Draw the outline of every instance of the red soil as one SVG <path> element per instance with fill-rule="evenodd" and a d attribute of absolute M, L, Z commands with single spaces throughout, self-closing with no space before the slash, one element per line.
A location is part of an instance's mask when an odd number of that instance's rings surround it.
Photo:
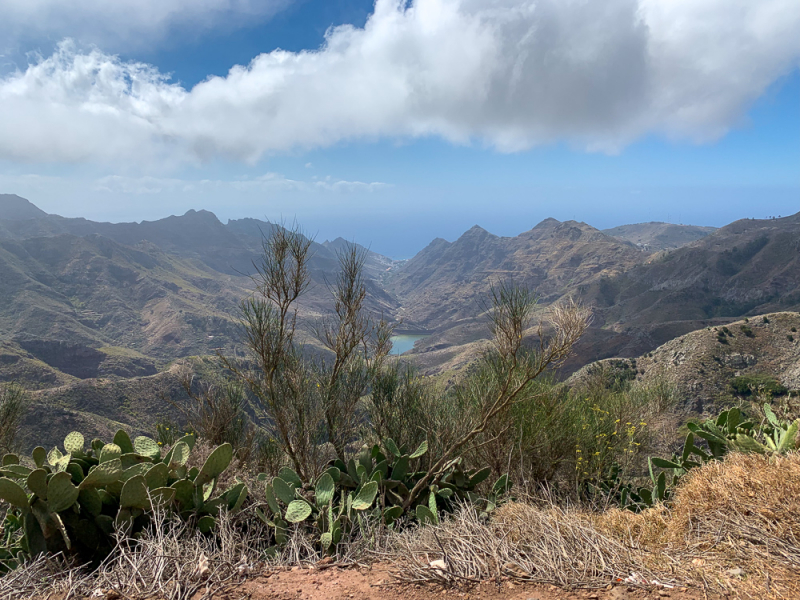
<path fill-rule="evenodd" d="M 433 585 L 399 584 L 386 567 L 378 565 L 371 568 L 356 569 L 326 568 L 293 569 L 276 571 L 253 577 L 245 583 L 213 598 L 221 600 L 238 600 L 242 598 L 253 600 L 428 600 L 445 598 L 472 600 L 702 600 L 714 598 L 698 590 L 654 588 L 646 589 L 624 585 L 610 586 L 600 589 L 564 589 L 549 585 L 515 582 L 504 580 L 448 589 Z"/>

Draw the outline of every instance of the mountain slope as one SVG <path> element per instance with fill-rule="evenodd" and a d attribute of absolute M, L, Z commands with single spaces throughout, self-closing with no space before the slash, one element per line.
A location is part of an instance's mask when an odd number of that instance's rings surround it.
<path fill-rule="evenodd" d="M 387 289 L 396 295 L 404 307 L 403 316 L 431 328 L 442 328 L 458 320 L 473 317 L 480 312 L 493 284 L 512 281 L 535 290 L 542 302 L 551 302 L 571 291 L 605 277 L 613 277 L 643 260 L 642 253 L 630 245 L 605 235 L 591 226 L 573 221 L 561 222 L 554 219 L 547 219 L 532 229 L 515 237 L 505 238 L 495 236 L 475 225 L 453 243 L 438 239 L 409 261 L 387 284 Z"/>
<path fill-rule="evenodd" d="M 124 347 L 164 360 L 192 354 L 213 352 L 214 348 L 230 344 L 234 334 L 233 314 L 240 298 L 246 296 L 245 279 L 223 275 L 195 262 L 169 255 L 152 246 L 127 247 L 97 235 L 83 237 L 61 235 L 17 241 L 0 240 L 0 319 L 0 336 L 16 340 L 22 347 L 38 356 L 47 352 L 37 341 L 79 347 Z"/>
<path fill-rule="evenodd" d="M 582 290 L 585 299 L 598 307 L 604 323 L 619 328 L 674 321 L 698 320 L 723 317 L 732 318 L 782 310 L 796 310 L 800 305 L 800 213 L 793 216 L 779 219 L 737 221 L 690 245 L 670 252 L 655 255 L 644 264 L 638 265 L 615 278 L 603 279 Z"/>
<path fill-rule="evenodd" d="M 673 339 L 654 350 L 634 359 L 622 360 L 613 359 L 590 364 L 573 375 L 567 383 L 573 385 L 583 380 L 599 367 L 614 370 L 647 384 L 665 381 L 675 387 L 680 404 L 679 409 L 685 415 L 697 415 L 717 412 L 723 405 L 731 406 L 738 403 L 732 392 L 731 381 L 739 375 L 765 375 L 773 377 L 790 390 L 800 390 L 800 336 L 792 331 L 800 329 L 800 312 L 779 312 L 731 322 L 725 326 L 703 328 Z"/>
<path fill-rule="evenodd" d="M 647 223 L 630 224 L 602 230 L 604 234 L 629 242 L 646 251 L 653 252 L 678 248 L 702 238 L 714 232 L 716 228 L 699 226 L 681 225 L 659 222 L 651 222 Z"/>

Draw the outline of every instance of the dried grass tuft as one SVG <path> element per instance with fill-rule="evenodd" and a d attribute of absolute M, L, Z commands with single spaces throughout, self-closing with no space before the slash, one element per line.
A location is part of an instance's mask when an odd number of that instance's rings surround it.
<path fill-rule="evenodd" d="M 177 518 L 157 512 L 152 526 L 136 541 L 119 537 L 115 550 L 98 569 L 90 571 L 77 565 L 67 565 L 57 559 L 41 557 L 0 578 L 0 599 L 9 600 L 28 598 L 58 598 L 62 600 L 89 597 L 141 600 L 156 598 L 167 600 L 203 600 L 211 598 L 240 583 L 257 568 L 264 555 L 264 540 L 269 539 L 256 523 L 255 515 L 247 516 L 247 528 L 240 527 L 244 514 L 233 517 L 223 513 L 219 515 L 215 536 L 204 536 Z"/>
<path fill-rule="evenodd" d="M 597 528 L 630 547 L 638 547 L 643 551 L 639 558 L 643 566 L 653 572 L 671 572 L 717 593 L 744 598 L 800 599 L 800 455 L 771 456 L 732 453 L 723 461 L 708 464 L 687 474 L 676 493 L 672 509 L 659 507 L 637 514 L 613 509 L 592 518 Z"/>
<path fill-rule="evenodd" d="M 770 457 L 732 454 L 724 460 L 695 470 L 685 477 L 676 494 L 673 509 L 659 506 L 638 514 L 616 509 L 597 514 L 555 506 L 512 503 L 498 509 L 490 521 L 483 520 L 468 506 L 440 525 L 411 530 L 395 536 L 392 558 L 398 565 L 401 579 L 408 581 L 429 581 L 448 584 L 509 577 L 566 586 L 600 586 L 636 573 L 648 581 L 702 588 L 708 592 L 742 598 L 800 599 L 800 454 Z"/>
<path fill-rule="evenodd" d="M 414 582 L 431 581 L 442 583 L 475 582 L 506 577 L 570 587 L 597 587 L 628 576 L 635 571 L 647 576 L 652 574 L 644 571 L 633 549 L 597 529 L 586 515 L 578 511 L 554 506 L 544 509 L 520 503 L 510 503 L 499 509 L 491 520 L 482 519 L 474 509 L 465 506 L 452 517 L 438 525 L 411 530 L 396 536 L 392 560 L 398 565 L 401 579 Z"/>
<path fill-rule="evenodd" d="M 674 506 L 665 530 L 666 552 L 688 552 L 704 563 L 702 575 L 724 591 L 751 598 L 800 598 L 800 454 L 769 457 L 751 454 L 732 454 L 722 462 L 710 464 L 689 473 L 676 495 Z M 742 575 L 726 573 L 731 569 L 742 569 Z"/>

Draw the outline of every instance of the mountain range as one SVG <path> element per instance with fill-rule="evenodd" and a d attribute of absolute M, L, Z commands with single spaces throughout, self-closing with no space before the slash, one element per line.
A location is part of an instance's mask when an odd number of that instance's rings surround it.
<path fill-rule="evenodd" d="M 144 431 L 165 414 L 152 399 L 156 387 L 170 397 L 180 393 L 174 376 L 176 367 L 196 356 L 235 351 L 240 337 L 236 314 L 238 304 L 255 286 L 250 277 L 261 252 L 263 237 L 280 225 L 249 218 L 222 223 L 211 212 L 200 210 L 148 223 L 102 223 L 47 214 L 19 196 L 0 195 L 0 381 L 15 380 L 34 391 L 35 402 L 59 409 L 62 421 L 113 428 L 117 422 Z M 738 221 L 719 229 L 657 223 L 628 225 L 601 231 L 585 223 L 548 219 L 514 237 L 497 237 L 476 225 L 452 242 L 437 238 L 409 261 L 397 261 L 365 249 L 369 310 L 395 321 L 401 329 L 428 334 L 408 355 L 424 373 L 455 377 L 487 346 L 486 300 L 493 284 L 512 281 L 535 290 L 542 309 L 569 296 L 593 308 L 593 322 L 564 370 L 563 377 L 598 359 L 639 356 L 689 332 L 726 324 L 755 314 L 800 310 L 800 213 L 788 218 Z M 336 277 L 337 257 L 347 241 L 312 242 L 311 287 L 300 308 L 304 324 L 327 314 L 333 305 L 328 285 Z"/>

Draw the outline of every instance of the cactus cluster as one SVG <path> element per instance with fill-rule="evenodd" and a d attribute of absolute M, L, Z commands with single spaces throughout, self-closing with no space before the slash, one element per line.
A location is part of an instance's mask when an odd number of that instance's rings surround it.
<path fill-rule="evenodd" d="M 12 567 L 25 557 L 47 552 L 73 553 L 92 561 L 100 560 L 112 547 L 114 533 L 120 530 L 135 536 L 147 523 L 154 508 L 162 507 L 196 523 L 204 533 L 214 527 L 216 514 L 221 507 L 238 511 L 249 492 L 242 482 L 221 493 L 217 489 L 217 478 L 231 463 L 232 449 L 229 444 L 220 445 L 211 453 L 201 468 L 186 466 L 196 438 L 190 435 L 179 439 L 164 456 L 157 442 L 143 435 L 132 440 L 125 431 L 119 430 L 110 444 L 95 438 L 87 447 L 83 436 L 76 432 L 66 435 L 62 450 L 54 447 L 48 454 L 42 446 L 32 450 L 32 466 L 24 466 L 17 455 L 8 454 L 3 457 L 0 469 L 0 498 L 11 506 L 6 518 L 0 560 Z"/>
<path fill-rule="evenodd" d="M 501 496 L 506 495 L 511 486 L 508 477 L 504 476 L 497 481 L 488 497 L 480 497 L 475 491 L 477 486 L 489 477 L 490 468 L 466 472 L 461 466 L 461 459 L 454 460 L 436 482 L 430 485 L 418 501 L 406 506 L 411 490 L 427 472 L 414 469 L 427 451 L 427 442 L 423 442 L 415 451 L 398 447 L 390 438 L 381 445 L 364 446 L 356 457 L 346 462 L 336 459 L 315 482 L 304 483 L 294 471 L 285 467 L 275 478 L 259 477 L 264 481 L 268 511 L 257 510 L 258 516 L 273 529 L 276 546 L 281 546 L 286 542 L 289 523 L 305 524 L 316 532 L 322 549 L 331 552 L 354 523 L 368 516 L 381 521 L 391 529 L 401 517 L 409 516 L 423 523 L 437 523 L 441 512 L 450 512 L 458 501 L 466 501 L 480 506 L 485 513 L 494 509 Z"/>

